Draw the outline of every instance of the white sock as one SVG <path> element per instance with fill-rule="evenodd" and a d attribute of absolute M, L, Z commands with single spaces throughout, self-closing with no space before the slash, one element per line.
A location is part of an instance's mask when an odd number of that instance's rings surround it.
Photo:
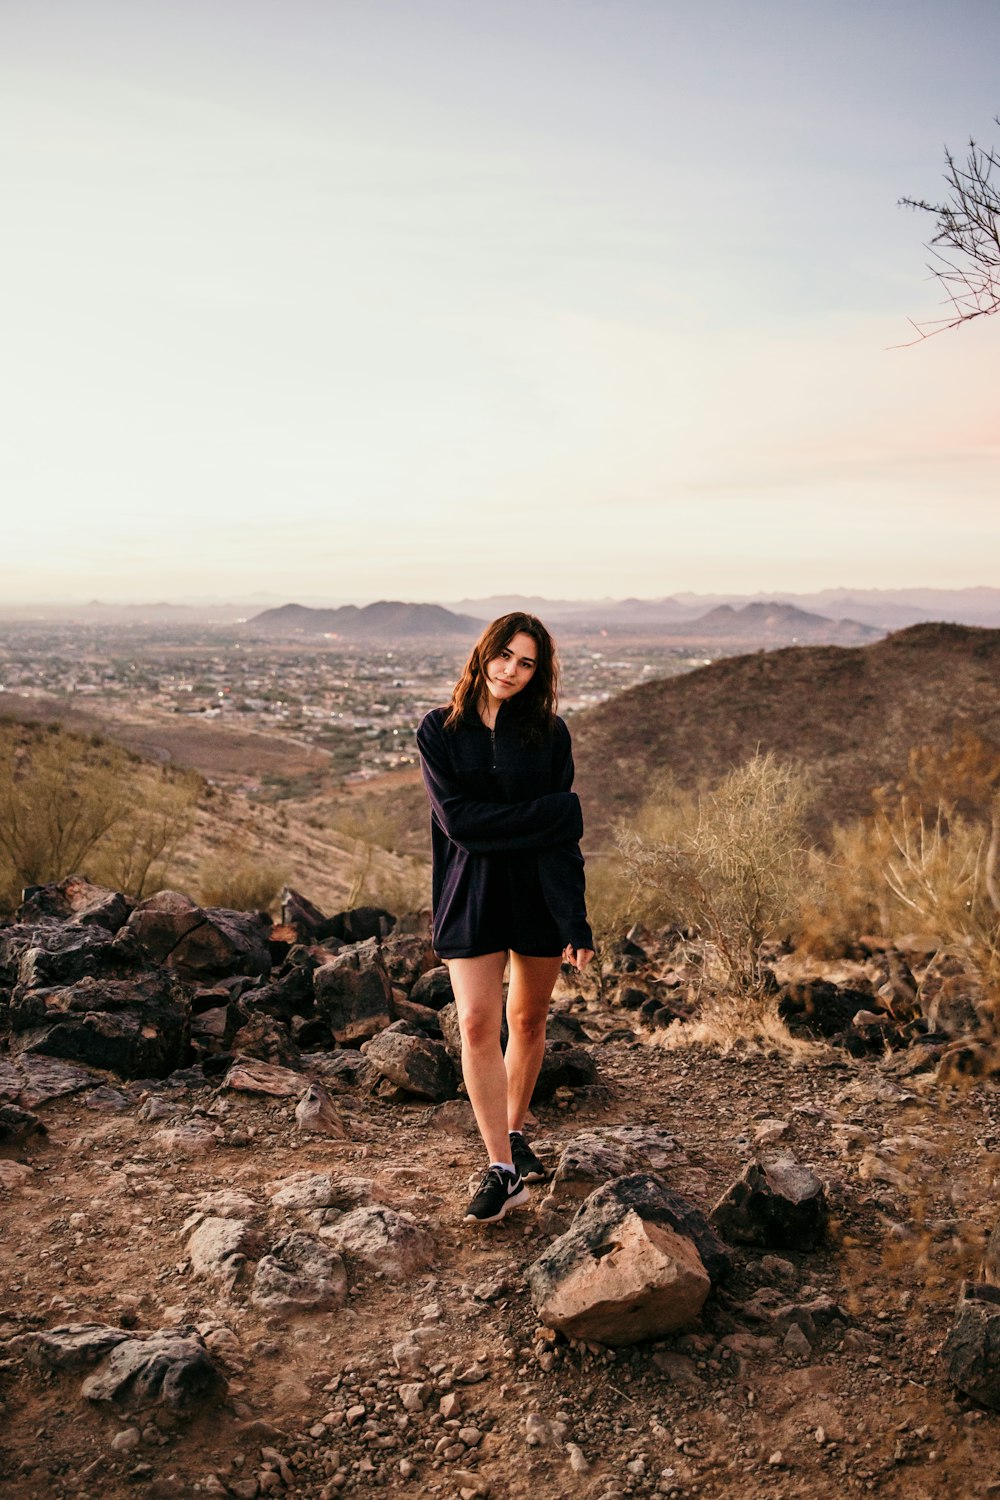
<path fill-rule="evenodd" d="M 513 1175 L 515 1174 L 515 1168 L 513 1163 L 499 1162 L 490 1162 L 490 1168 L 497 1168 L 506 1173 Z"/>

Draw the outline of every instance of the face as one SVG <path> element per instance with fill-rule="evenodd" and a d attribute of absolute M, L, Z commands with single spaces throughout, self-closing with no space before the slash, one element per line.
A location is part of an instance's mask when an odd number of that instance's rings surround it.
<path fill-rule="evenodd" d="M 498 703 L 512 697 L 524 688 L 533 676 L 536 669 L 538 649 L 533 637 L 524 632 L 519 632 L 512 637 L 496 656 L 486 664 L 486 682 L 489 693 Z"/>

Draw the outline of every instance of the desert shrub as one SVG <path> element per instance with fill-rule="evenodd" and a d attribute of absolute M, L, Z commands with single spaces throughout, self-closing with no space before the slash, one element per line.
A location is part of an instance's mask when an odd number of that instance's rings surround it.
<path fill-rule="evenodd" d="M 198 899 L 202 905 L 227 908 L 232 910 L 273 912 L 286 881 L 286 873 L 277 867 L 248 857 L 234 846 L 220 851 L 204 861 L 200 867 L 198 881 Z"/>
<path fill-rule="evenodd" d="M 633 828 L 619 831 L 618 842 L 634 893 L 636 914 L 648 921 L 672 921 L 697 928 L 713 945 L 723 975 L 745 993 L 760 992 L 763 980 L 760 945 L 789 923 L 808 851 L 803 830 L 811 795 L 805 772 L 768 754 L 757 754 L 713 786 L 693 795 L 680 791 L 670 779 L 660 780 Z"/>
<path fill-rule="evenodd" d="M 48 725 L 44 730 L 13 723 L 0 729 L 0 900 L 7 912 L 17 904 L 22 887 L 55 882 L 72 873 L 86 873 L 91 879 L 140 897 L 162 882 L 178 846 L 191 827 L 202 781 L 197 776 L 148 765 L 130 753 L 94 735 L 85 737 Z"/>
<path fill-rule="evenodd" d="M 791 920 L 797 947 L 821 957 L 838 957 L 850 952 L 862 934 L 887 934 L 892 928 L 898 905 L 886 881 L 886 867 L 893 841 L 886 820 L 871 818 L 836 827 L 831 831 L 829 848 L 809 850 L 803 880 Z"/>

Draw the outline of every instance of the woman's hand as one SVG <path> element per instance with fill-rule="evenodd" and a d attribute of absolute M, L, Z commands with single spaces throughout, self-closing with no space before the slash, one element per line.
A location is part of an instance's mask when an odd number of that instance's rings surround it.
<path fill-rule="evenodd" d="M 594 957 L 594 951 L 584 948 L 576 948 L 568 944 L 563 951 L 562 960 L 574 967 L 579 971 L 583 970 Z"/>

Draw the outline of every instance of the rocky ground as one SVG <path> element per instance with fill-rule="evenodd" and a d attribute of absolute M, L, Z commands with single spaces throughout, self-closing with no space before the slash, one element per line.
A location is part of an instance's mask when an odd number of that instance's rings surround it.
<path fill-rule="evenodd" d="M 955 1389 L 942 1356 L 963 1277 L 975 1277 L 994 1219 L 1000 1144 L 1000 1096 L 989 1078 L 958 1088 L 903 1050 L 854 1057 L 823 1042 L 800 1041 L 781 1050 L 663 1045 L 669 1033 L 621 1004 L 624 980 L 583 996 L 568 977 L 554 1008 L 554 1033 L 572 1035 L 597 1066 L 594 1081 L 562 1085 L 535 1110 L 535 1148 L 561 1173 L 500 1225 L 477 1229 L 460 1219 L 480 1156 L 465 1100 L 430 1103 L 394 1086 L 350 1046 L 285 1057 L 284 1064 L 203 1051 L 199 1062 L 157 1079 L 128 1080 L 12 1043 L 0 1056 L 0 1102 L 9 1100 L 0 1164 L 0 1488 L 5 1496 L 363 1495 L 532 1497 L 693 1496 L 977 1496 L 1000 1492 L 999 1418 Z M 529 1267 L 567 1227 L 601 1160 L 602 1149 L 639 1148 L 656 1177 L 706 1215 L 750 1163 L 779 1153 L 811 1166 L 825 1187 L 830 1222 L 814 1250 L 731 1244 L 732 1273 L 719 1278 L 691 1327 L 623 1349 L 566 1337 L 540 1322 L 526 1278 Z"/>

